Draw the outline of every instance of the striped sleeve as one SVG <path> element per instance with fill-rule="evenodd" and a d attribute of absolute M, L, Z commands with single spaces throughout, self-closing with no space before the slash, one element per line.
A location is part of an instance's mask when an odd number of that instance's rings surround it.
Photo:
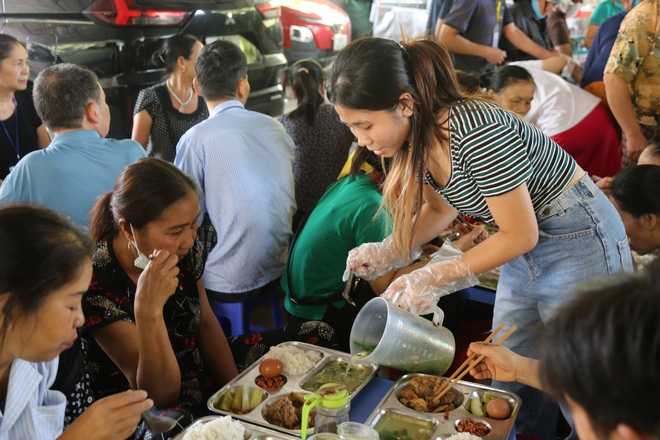
<path fill-rule="evenodd" d="M 463 138 L 461 152 L 465 167 L 471 174 L 483 197 L 492 197 L 504 194 L 516 188 L 530 179 L 533 171 L 526 148 L 519 134 L 509 126 L 492 123 L 478 126 Z"/>

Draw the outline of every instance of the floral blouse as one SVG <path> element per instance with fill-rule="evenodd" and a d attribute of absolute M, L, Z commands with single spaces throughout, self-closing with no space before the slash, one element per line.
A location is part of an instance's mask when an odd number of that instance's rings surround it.
<path fill-rule="evenodd" d="M 202 356 L 197 346 L 196 330 L 200 322 L 200 305 L 197 282 L 201 278 L 204 267 L 201 244 L 197 241 L 187 256 L 179 262 L 179 286 L 175 293 L 169 298 L 164 307 L 164 317 L 172 347 L 181 371 L 181 391 L 179 407 L 186 410 L 192 410 L 205 405 L 207 398 L 219 388 L 203 361 Z M 84 331 L 92 331 L 121 320 L 135 324 L 134 305 L 136 286 L 118 262 L 110 242 L 98 244 L 93 260 L 93 275 L 90 287 L 83 299 L 83 309 L 86 318 Z M 106 354 L 94 339 L 89 337 L 90 346 L 87 360 L 95 395 L 99 398 L 130 389 L 130 384 L 122 372 Z"/>
<path fill-rule="evenodd" d="M 658 0 L 646 0 L 629 12 L 622 22 L 617 38 L 611 52 L 604 73 L 615 73 L 629 83 L 638 121 L 641 125 L 656 126 L 660 125 L 660 38 L 658 30 L 660 23 L 658 19 Z"/>

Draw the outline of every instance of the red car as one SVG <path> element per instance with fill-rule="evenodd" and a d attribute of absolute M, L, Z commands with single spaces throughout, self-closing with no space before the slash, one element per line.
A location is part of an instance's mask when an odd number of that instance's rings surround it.
<path fill-rule="evenodd" d="M 309 58 L 315 59 L 323 64 L 351 41 L 351 25 L 348 15 L 338 6 L 327 0 L 271 0 L 270 5 L 281 9 L 281 22 L 283 29 L 283 45 L 284 53 L 290 64 L 302 59 Z"/>

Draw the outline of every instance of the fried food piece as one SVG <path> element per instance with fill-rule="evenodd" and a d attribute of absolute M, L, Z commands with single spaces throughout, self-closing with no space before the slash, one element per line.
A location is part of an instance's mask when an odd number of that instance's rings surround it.
<path fill-rule="evenodd" d="M 291 392 L 290 394 L 281 398 L 274 403 L 266 406 L 266 413 L 264 416 L 269 423 L 289 429 L 300 429 L 301 425 L 302 409 L 304 402 L 304 397 L 301 393 Z M 308 426 L 313 428 L 315 419 L 315 409 L 311 409 Z"/>
<path fill-rule="evenodd" d="M 451 390 L 439 397 L 440 392 L 440 388 L 444 381 L 442 378 L 434 376 L 417 376 L 401 389 L 399 396 L 400 402 L 406 406 L 417 411 L 423 412 L 438 413 L 455 409 L 454 402 L 456 396 Z"/>

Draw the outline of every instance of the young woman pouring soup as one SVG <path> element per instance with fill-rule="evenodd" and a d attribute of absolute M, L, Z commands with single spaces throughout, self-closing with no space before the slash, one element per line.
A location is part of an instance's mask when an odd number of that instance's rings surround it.
<path fill-rule="evenodd" d="M 536 339 L 531 327 L 548 319 L 554 309 L 568 299 L 571 285 L 596 276 L 632 269 L 626 234 L 616 210 L 573 159 L 542 132 L 518 116 L 486 100 L 464 95 L 458 86 L 450 57 L 445 48 L 430 40 L 416 40 L 402 43 L 376 38 L 364 38 L 351 43 L 336 58 L 328 88 L 328 96 L 343 121 L 352 129 L 360 144 L 380 155 L 394 159 L 384 190 L 384 206 L 392 216 L 393 236 L 380 243 L 366 243 L 348 253 L 347 267 L 361 277 L 373 278 L 408 262 L 417 248 L 440 234 L 459 213 L 498 223 L 499 232 L 456 259 L 442 264 L 428 265 L 394 281 L 384 295 L 400 304 L 430 303 L 435 300 L 433 290 L 473 273 L 479 273 L 503 265 L 495 303 L 494 322 L 518 326 L 519 330 L 506 341 L 507 347 L 524 356 L 533 356 Z M 553 413 L 541 414 L 544 403 L 540 393 L 524 386 L 497 383 L 493 386 L 513 390 L 525 401 L 518 418 L 518 432 L 543 437 L 554 435 Z M 544 435 L 538 429 L 546 419 L 550 430 Z"/>

